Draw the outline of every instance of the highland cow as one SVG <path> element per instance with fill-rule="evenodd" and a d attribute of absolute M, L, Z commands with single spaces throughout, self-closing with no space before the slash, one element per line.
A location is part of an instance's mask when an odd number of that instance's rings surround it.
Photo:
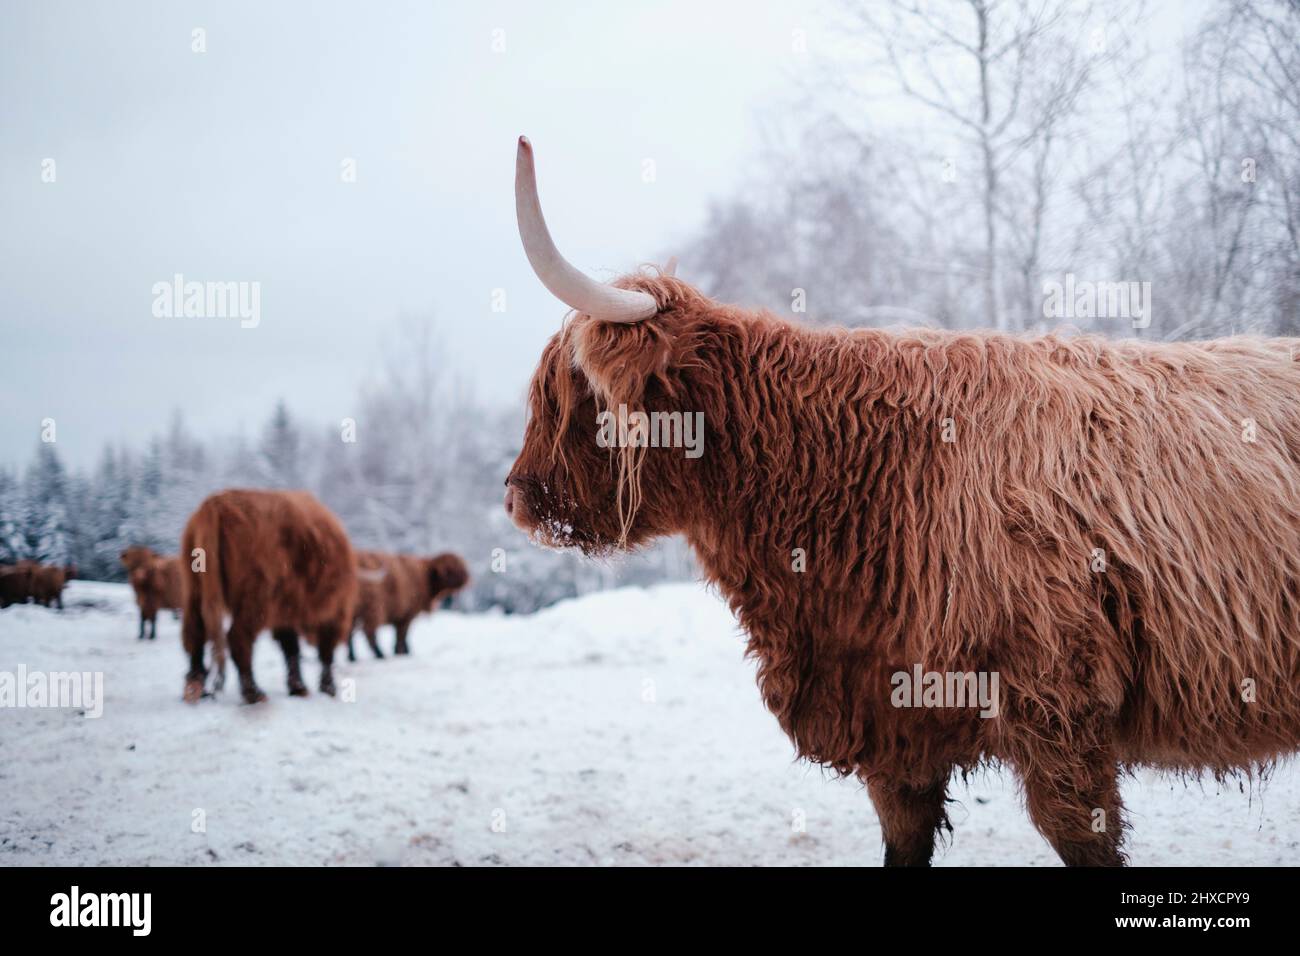
<path fill-rule="evenodd" d="M 462 559 L 453 553 L 443 553 L 430 558 L 371 551 L 361 551 L 357 553 L 359 586 L 356 622 L 361 627 L 376 659 L 384 657 L 377 640 L 377 629 L 384 624 L 392 624 L 396 633 L 394 655 L 409 655 L 407 635 L 410 624 L 420 614 L 434 610 L 438 604 L 464 587 L 469 582 L 469 573 Z M 350 629 L 347 644 L 349 662 L 356 660 L 353 644 L 353 634 Z"/>
<path fill-rule="evenodd" d="M 0 608 L 7 607 L 13 604 L 25 604 L 32 597 L 32 578 L 35 565 L 31 562 L 24 561 L 14 565 L 0 565 Z"/>
<path fill-rule="evenodd" d="M 996 763 L 1017 773 L 1033 823 L 1068 865 L 1123 864 L 1119 774 L 1141 764 L 1189 776 L 1251 775 L 1295 751 L 1300 743 L 1300 370 L 1292 355 L 1299 340 L 1241 338 L 1178 344 L 955 332 L 815 329 L 712 301 L 668 272 L 630 275 L 607 287 L 585 277 L 559 256 L 541 218 L 529 145 L 519 141 L 516 206 L 526 253 L 543 283 L 576 313 L 546 347 L 532 384 L 523 448 L 507 479 L 506 507 L 517 524 L 546 543 L 597 553 L 640 546 L 661 535 L 683 534 L 745 628 L 763 698 L 802 756 L 863 780 L 880 816 L 887 865 L 929 864 L 953 773 Z M 633 409 L 701 411 L 707 427 L 702 457 L 635 441 L 604 449 L 595 441 L 598 414 L 624 404 Z M 909 674 L 997 676 L 997 707 L 955 706 L 927 686 L 905 701 L 894 693 Z"/>
<path fill-rule="evenodd" d="M 31 596 L 35 602 L 45 607 L 56 606 L 59 610 L 63 609 L 62 594 L 68 581 L 76 576 L 76 569 L 74 565 L 50 565 L 38 564 L 32 569 L 31 586 Z"/>
<path fill-rule="evenodd" d="M 183 605 L 183 584 L 181 560 L 178 556 L 161 556 L 144 546 L 133 546 L 124 550 L 119 558 L 128 570 L 128 579 L 133 589 L 140 616 L 138 639 L 146 639 L 146 623 L 149 628 L 149 639 L 156 639 L 156 615 L 159 610 L 172 610 L 179 613 Z"/>
<path fill-rule="evenodd" d="M 228 611 L 232 622 L 225 640 L 238 671 L 243 699 L 250 704 L 267 699 L 255 682 L 252 667 L 252 648 L 259 631 L 269 627 L 284 653 L 288 670 L 288 692 L 295 697 L 308 695 L 300 670 L 300 633 L 317 646 L 321 665 L 320 691 L 332 695 L 336 692 L 332 669 L 334 648 L 351 627 L 356 599 L 356 561 L 348 538 L 337 518 L 309 493 L 300 491 L 229 490 L 209 496 L 189 519 L 182 537 L 182 553 L 195 559 L 183 565 L 184 595 L 182 639 L 191 661 L 185 687 L 185 700 L 193 702 L 203 695 L 205 686 L 204 645 L 211 640 L 216 650 L 221 647 L 224 614 Z"/>

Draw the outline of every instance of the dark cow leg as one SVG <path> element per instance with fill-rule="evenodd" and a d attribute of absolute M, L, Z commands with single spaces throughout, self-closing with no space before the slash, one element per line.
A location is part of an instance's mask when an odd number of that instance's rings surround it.
<path fill-rule="evenodd" d="M 150 619 L 150 640 L 156 640 L 156 612 Z"/>
<path fill-rule="evenodd" d="M 926 867 L 930 865 L 936 835 L 941 828 L 951 829 L 944 809 L 948 777 L 946 773 L 940 782 L 923 789 L 897 784 L 877 776 L 868 779 L 868 791 L 880 819 L 885 847 L 884 865 L 888 867 Z"/>
<path fill-rule="evenodd" d="M 196 703 L 203 696 L 207 672 L 204 662 L 204 643 L 201 634 L 195 634 L 183 624 L 183 642 L 190 657 L 190 668 L 186 676 L 184 699 L 187 703 Z M 141 639 L 143 639 L 143 618 L 141 628 Z"/>
<path fill-rule="evenodd" d="M 142 610 L 140 617 L 138 632 L 138 640 L 145 640 L 145 635 L 146 619 Z"/>
<path fill-rule="evenodd" d="M 377 631 L 372 628 L 365 631 L 365 636 L 373 654 L 376 659 L 383 659 L 384 655 L 377 640 Z"/>
<path fill-rule="evenodd" d="M 407 641 L 407 634 L 411 619 L 405 619 L 395 622 L 396 639 L 394 653 L 397 655 L 407 655 L 410 653 Z"/>
<path fill-rule="evenodd" d="M 280 645 L 286 661 L 288 674 L 287 681 L 288 691 L 291 696 L 308 696 L 309 692 L 302 678 L 300 667 L 300 646 L 297 631 L 292 628 L 278 628 L 273 630 L 273 636 Z"/>
<path fill-rule="evenodd" d="M 197 594 L 190 596 L 181 625 L 182 646 L 190 658 L 190 665 L 185 682 L 183 699 L 188 703 L 197 703 L 204 694 L 207 672 L 204 662 L 204 650 L 207 642 L 217 636 L 207 634 L 204 627 Z M 144 611 L 142 607 L 141 612 L 140 639 L 144 636 Z"/>
<path fill-rule="evenodd" d="M 346 642 L 347 652 L 347 657 L 349 662 L 356 662 L 357 658 L 355 653 L 353 640 L 354 636 L 353 632 L 349 631 Z"/>
<path fill-rule="evenodd" d="M 334 696 L 336 691 L 332 670 L 333 657 L 336 644 L 340 641 L 343 629 L 336 625 L 323 625 L 317 632 L 318 653 L 322 669 L 319 688 L 321 692 Z"/>
<path fill-rule="evenodd" d="M 256 628 L 243 624 L 236 619 L 232 623 L 227 639 L 230 656 L 234 661 L 238 672 L 243 699 L 250 704 L 261 702 L 267 699 L 255 682 L 251 665 L 253 643 L 257 633 Z"/>
<path fill-rule="evenodd" d="M 1023 774 L 1027 810 L 1033 822 L 1067 866 L 1123 866 L 1126 861 L 1120 847 L 1123 835 L 1123 807 L 1119 792 L 1116 765 L 1103 750 L 1089 757 L 1072 756 L 1053 764 L 1050 771 L 1044 763 L 1035 762 L 1031 771 Z M 1054 761 L 1060 754 L 1054 751 L 1049 758 Z"/>

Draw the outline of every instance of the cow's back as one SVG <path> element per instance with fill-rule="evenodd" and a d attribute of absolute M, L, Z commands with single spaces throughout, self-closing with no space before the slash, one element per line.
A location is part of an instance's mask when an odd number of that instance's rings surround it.
<path fill-rule="evenodd" d="M 427 581 L 427 568 L 424 560 L 414 555 L 395 555 L 394 559 L 396 587 L 393 599 L 396 618 L 410 619 L 427 610 L 430 599 Z"/>
<path fill-rule="evenodd" d="M 356 601 L 356 562 L 349 540 L 339 520 L 309 493 L 300 491 L 235 490 L 217 493 L 204 501 L 191 523 L 200 518 L 200 512 L 209 511 L 219 532 L 217 568 L 224 603 L 233 616 L 241 616 L 261 627 L 288 627 L 307 632 L 323 624 L 350 621 Z"/>
<path fill-rule="evenodd" d="M 389 566 L 389 556 L 381 552 L 369 550 L 356 551 L 358 570 L 358 597 L 356 611 L 356 617 L 361 620 L 364 627 L 372 631 L 387 620 L 387 608 L 386 594 L 388 586 Z"/>

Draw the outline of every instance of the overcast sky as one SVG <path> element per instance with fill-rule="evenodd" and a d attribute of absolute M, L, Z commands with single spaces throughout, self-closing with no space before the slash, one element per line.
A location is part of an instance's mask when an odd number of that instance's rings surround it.
<path fill-rule="evenodd" d="M 681 245 L 700 224 L 710 199 L 732 193 L 761 149 L 756 118 L 773 102 L 793 101 L 796 82 L 810 60 L 793 52 L 792 31 L 805 29 L 813 58 L 824 41 L 824 3 L 769 0 L 640 3 L 224 2 L 4 3 L 0 15 L 0 465 L 25 464 L 37 444 L 41 419 L 55 418 L 60 452 L 74 466 L 92 465 L 106 441 L 138 443 L 163 429 L 177 408 L 201 436 L 257 431 L 279 396 L 309 422 L 328 423 L 353 414 L 357 388 L 377 374 L 381 335 L 404 315 L 433 315 L 449 362 L 488 402 L 519 402 L 544 340 L 558 327 L 564 309 L 532 276 L 517 240 L 512 190 L 515 137 L 526 132 L 536 147 L 543 205 L 558 243 L 574 263 L 605 279 Z M 179 273 L 188 280 L 260 282 L 261 324 L 242 329 L 237 318 L 155 318 L 153 286 Z M 507 312 L 492 311 L 493 289 L 506 290 Z M 341 181 L 345 159 L 356 160 L 356 183 Z M 195 28 L 203 29 L 206 53 L 192 52 Z M 56 179 L 42 181 L 50 158 Z"/>
<path fill-rule="evenodd" d="M 526 132 L 537 150 L 542 196 L 553 231 L 571 260 L 596 274 L 611 277 L 689 236 L 712 197 L 726 192 L 756 148 L 754 110 L 791 83 L 791 35 L 808 7 L 785 0 L 736 3 L 522 3 L 4 3 L 0 17 L 0 464 L 25 463 L 36 446 L 42 418 L 55 418 L 59 451 L 73 465 L 92 464 L 105 441 L 139 442 L 165 427 L 175 407 L 201 435 L 257 430 L 280 395 L 303 417 L 324 423 L 349 415 L 358 385 L 376 374 L 381 330 L 406 314 L 435 316 L 448 358 L 488 401 L 518 402 L 546 337 L 557 328 L 564 310 L 533 278 L 516 238 L 512 188 L 515 138 Z M 180 272 L 186 279 L 260 282 L 261 324 L 243 329 L 237 319 L 154 317 L 152 287 Z M 341 182 L 341 163 L 356 160 L 356 183 Z M 492 312 L 492 291 L 506 290 L 507 312 Z M 191 51 L 195 27 L 206 31 L 206 53 Z M 45 159 L 54 159 L 54 183 L 41 180 Z M 642 181 L 647 158 L 655 162 L 655 182 Z"/>

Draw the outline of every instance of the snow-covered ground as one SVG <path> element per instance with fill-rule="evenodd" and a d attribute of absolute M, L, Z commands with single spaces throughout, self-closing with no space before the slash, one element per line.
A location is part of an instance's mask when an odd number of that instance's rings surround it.
<path fill-rule="evenodd" d="M 189 707 L 180 701 L 184 669 L 176 621 L 164 614 L 156 642 L 137 642 L 135 611 L 126 586 L 73 581 L 63 614 L 29 605 L 0 611 L 0 671 L 102 671 L 106 703 L 98 720 L 55 709 L 0 709 L 0 864 L 877 864 L 881 857 L 879 826 L 861 785 L 794 761 L 790 745 L 760 701 L 738 628 L 719 599 L 691 584 L 603 592 L 525 618 L 438 613 L 414 626 L 412 657 L 375 661 L 359 638 L 359 663 L 338 665 L 340 684 L 351 678 L 356 700 L 287 697 L 279 647 L 265 635 L 257 643 L 255 669 L 270 702 L 242 707 L 235 692 Z M 1300 774 L 1287 765 L 1262 788 L 1194 786 L 1146 775 L 1124 785 L 1133 827 L 1129 845 L 1133 864 L 1293 864 L 1300 861 Z M 1055 855 L 1029 825 L 1011 777 L 990 772 L 951 789 L 954 838 L 935 860 L 939 865 L 1058 864 Z M 306 650 L 305 676 L 315 688 L 314 651 Z"/>

